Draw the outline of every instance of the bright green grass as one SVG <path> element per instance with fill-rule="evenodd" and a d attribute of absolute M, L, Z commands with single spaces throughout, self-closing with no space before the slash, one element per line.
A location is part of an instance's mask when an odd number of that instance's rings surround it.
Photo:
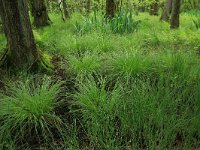
<path fill-rule="evenodd" d="M 52 84 L 50 77 L 45 77 L 42 79 L 29 79 L 22 82 L 18 82 L 13 84 L 8 87 L 8 93 L 2 93 L 0 96 L 0 121 L 0 145 L 1 149 L 9 149 L 12 144 L 14 149 L 18 149 L 20 146 L 23 150 L 27 146 L 40 146 L 50 147 L 56 146 L 58 138 L 59 138 L 59 142 L 64 140 L 64 135 L 66 128 L 61 118 L 55 113 L 55 109 L 61 104 L 56 99 L 60 91 L 60 83 Z"/>
<path fill-rule="evenodd" d="M 199 95 L 200 86 L 199 82 L 192 83 L 192 81 L 188 83 L 170 77 L 162 76 L 158 79 L 149 79 L 145 80 L 134 78 L 132 78 L 130 82 L 126 84 L 120 80 L 111 91 L 107 91 L 105 79 L 99 79 L 97 84 L 96 80 L 90 77 L 81 83 L 80 84 L 80 90 L 75 95 L 75 104 L 79 108 L 75 112 L 79 111 L 82 115 L 81 121 L 85 129 L 89 139 L 91 148 L 104 149 L 120 149 L 123 147 L 126 149 L 138 149 L 147 148 L 154 149 L 158 148 L 163 149 L 172 149 L 177 146 L 182 149 L 196 149 L 200 143 L 198 136 L 200 132 L 199 127 L 200 120 L 199 112 L 200 102 L 199 104 L 200 93 Z"/>
<path fill-rule="evenodd" d="M 74 105 L 78 106 L 78 110 L 82 115 L 82 123 L 90 140 L 90 145 L 91 147 L 95 147 L 99 149 L 113 149 L 117 146 L 115 142 L 116 134 L 115 128 L 116 118 L 121 99 L 121 94 L 120 89 L 117 88 L 110 93 L 108 94 L 105 88 L 106 84 L 105 80 L 100 80 L 100 87 L 97 87 L 97 86 L 93 78 L 92 77 L 87 79 L 84 83 L 80 83 L 79 92 L 75 94 L 75 100 Z"/>
<path fill-rule="evenodd" d="M 75 25 L 77 21 L 80 25 L 84 24 L 85 18 L 79 14 L 74 13 L 69 21 L 63 22 L 58 14 L 49 14 L 53 22 L 51 26 L 38 30 L 34 29 L 34 33 L 37 44 L 40 49 L 53 54 L 61 54 L 66 59 L 66 63 L 63 64 L 73 81 L 76 91 L 69 93 L 62 88 L 62 93 L 66 94 L 69 101 L 64 105 L 57 104 L 56 97 L 60 89 L 57 83 L 54 85 L 50 80 L 46 80 L 42 85 L 37 88 L 29 88 L 29 84 L 20 81 L 20 86 L 15 86 L 9 89 L 10 92 L 0 97 L 1 108 L 0 113 L 1 133 L 1 143 L 15 146 L 17 144 L 30 146 L 23 140 L 27 137 L 31 137 L 27 127 L 30 121 L 31 127 L 37 127 L 35 130 L 45 129 L 36 137 L 42 138 L 42 146 L 49 148 L 49 142 L 55 133 L 49 126 L 50 125 L 56 128 L 61 138 L 60 143 L 69 149 L 156 149 L 197 149 L 200 144 L 200 108 L 200 62 L 199 58 L 200 48 L 200 30 L 196 29 L 195 25 L 193 22 L 194 15 L 185 13 L 181 15 L 181 24 L 179 30 L 170 30 L 168 23 L 158 21 L 159 17 L 141 13 L 133 19 L 142 20 L 137 30 L 130 34 L 115 34 L 95 29 L 89 30 L 83 34 L 77 33 Z M 0 49 L 5 48 L 5 38 L 0 34 Z M 55 107 L 68 113 L 61 117 L 55 111 Z M 66 124 L 68 117 L 69 114 L 71 119 L 70 124 Z M 13 102 L 21 103 L 20 107 Z M 62 96 L 62 100 L 66 100 L 66 96 Z M 65 123 L 65 129 L 60 123 Z M 66 111 L 70 108 L 70 114 Z M 24 108 L 29 109 L 28 113 Z M 12 132 L 13 136 L 8 135 Z M 66 130 L 70 131 L 66 134 Z M 16 130 L 20 132 L 15 133 Z"/>
<path fill-rule="evenodd" d="M 195 27 L 192 20 L 193 16 L 185 14 L 181 15 L 181 24 L 180 29 L 176 30 L 170 30 L 169 25 L 163 22 L 160 22 L 158 17 L 150 16 L 146 14 L 142 14 L 134 17 L 141 20 L 140 26 L 137 31 L 131 34 L 123 35 L 114 34 L 108 33 L 103 33 L 99 31 L 93 30 L 87 34 L 79 35 L 75 30 L 75 24 L 77 20 L 80 24 L 84 21 L 83 17 L 78 14 L 73 14 L 71 19 L 66 22 L 62 22 L 59 15 L 52 14 L 51 17 L 54 23 L 49 27 L 36 31 L 36 39 L 39 46 L 43 49 L 53 53 L 58 52 L 66 56 L 70 54 L 78 53 L 86 51 L 102 53 L 112 51 L 116 52 L 117 51 L 130 50 L 135 49 L 149 51 L 155 50 L 158 51 L 162 51 L 168 49 L 174 50 L 188 51 L 199 50 L 199 43 L 200 39 L 199 32 Z"/>
<path fill-rule="evenodd" d="M 75 22 L 84 22 L 84 17 L 77 14 L 73 14 L 71 19 L 66 22 L 62 22 L 60 15 L 54 14 L 49 15 L 54 23 L 49 27 L 35 31 L 34 32 L 35 37 L 38 45 L 42 50 L 48 51 L 52 53 L 58 52 L 66 56 L 72 53 L 87 51 L 98 52 L 119 51 L 136 49 L 149 51 L 156 50 L 174 49 L 184 51 L 198 50 L 200 41 L 200 31 L 195 28 L 195 24 L 193 22 L 195 15 L 182 14 L 181 19 L 181 24 L 180 29 L 176 30 L 170 30 L 168 24 L 163 22 L 159 22 L 159 17 L 150 16 L 142 13 L 134 17 L 137 19 L 142 21 L 137 31 L 131 34 L 121 36 L 116 34 L 107 33 L 103 33 L 95 30 L 81 36 L 75 32 Z M 0 38 L 0 51 L 6 46 L 5 38 L 1 33 Z"/>
<path fill-rule="evenodd" d="M 87 54 L 82 54 L 85 56 L 78 56 L 80 57 L 76 56 L 76 57 L 73 56 L 69 58 L 69 67 L 71 68 L 71 72 L 76 74 L 78 75 L 80 74 L 85 75 L 99 71 L 100 68 L 102 63 L 101 60 L 100 56 L 96 54 L 97 55 L 93 54 L 89 54 L 85 53 Z"/>

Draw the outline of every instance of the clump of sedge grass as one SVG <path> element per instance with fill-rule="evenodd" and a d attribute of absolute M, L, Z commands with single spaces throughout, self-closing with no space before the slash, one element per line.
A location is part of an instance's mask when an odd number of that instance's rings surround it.
<path fill-rule="evenodd" d="M 83 75 L 90 74 L 95 72 L 100 68 L 101 64 L 101 62 L 99 56 L 96 54 L 85 53 L 85 54 L 82 55 L 84 56 L 77 57 L 71 56 L 69 60 L 69 64 L 71 71 L 75 73 L 77 75 Z"/>
<path fill-rule="evenodd" d="M 131 11 L 129 12 L 123 10 L 118 13 L 117 13 L 113 19 L 111 19 L 105 18 L 102 14 L 100 18 L 99 19 L 98 14 L 95 10 L 93 15 L 92 18 L 84 18 L 82 22 L 80 22 L 76 21 L 74 25 L 75 29 L 76 32 L 82 35 L 88 32 L 90 32 L 96 30 L 103 31 L 101 32 L 107 33 L 122 34 L 127 33 L 131 33 L 135 32 L 138 28 L 140 23 L 140 21 L 135 19 L 132 12 Z"/>
<path fill-rule="evenodd" d="M 90 141 L 90 145 L 94 148 L 94 147 L 102 149 L 115 149 L 117 145 L 117 139 L 115 139 L 117 136 L 117 126 L 115 126 L 117 119 L 118 106 L 120 105 L 120 86 L 119 88 L 115 88 L 110 92 L 106 91 L 106 83 L 104 79 L 98 79 L 98 83 L 97 80 L 92 77 L 89 77 L 83 81 L 79 84 L 79 92 L 78 92 L 74 95 L 75 99 L 74 106 L 75 104 L 76 108 L 72 110 L 76 112 L 78 111 L 82 116 L 81 121 L 87 134 Z"/>
<path fill-rule="evenodd" d="M 55 113 L 55 109 L 59 104 L 56 99 L 59 93 L 60 89 L 60 82 L 52 84 L 52 80 L 48 77 L 44 77 L 40 82 L 32 79 L 28 79 L 25 83 L 23 82 L 18 82 L 15 84 L 9 86 L 9 93 L 1 93 L 0 106 L 0 147 L 5 148 L 12 142 L 15 148 L 19 146 L 29 145 L 30 146 L 54 146 L 61 142 L 63 137 L 63 133 L 64 131 L 62 119 Z M 61 141 L 56 141 L 58 139 Z M 1 143 L 7 143 L 5 144 Z"/>

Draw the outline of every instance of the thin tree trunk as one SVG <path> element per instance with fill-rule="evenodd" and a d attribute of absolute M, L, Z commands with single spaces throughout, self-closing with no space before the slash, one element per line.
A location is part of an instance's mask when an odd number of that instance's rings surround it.
<path fill-rule="evenodd" d="M 91 0 L 87 0 L 86 3 L 86 13 L 89 14 L 90 14 L 91 8 Z"/>
<path fill-rule="evenodd" d="M 59 7 L 60 13 L 61 11 L 62 20 L 65 21 L 68 17 L 69 19 L 69 14 L 66 2 L 64 1 L 66 0 L 58 0 Z"/>
<path fill-rule="evenodd" d="M 159 6 L 158 5 L 158 0 L 154 1 L 150 6 L 150 10 L 149 14 L 152 15 L 158 15 Z"/>
<path fill-rule="evenodd" d="M 13 66 L 18 69 L 30 69 L 37 62 L 38 58 L 38 53 L 36 47 L 29 17 L 28 12 L 27 0 L 0 0 L 0 7 L 1 15 L 4 27 L 5 33 L 7 40 L 7 54 L 6 59 L 2 58 L 7 62 L 6 64 L 13 67 Z"/>
<path fill-rule="evenodd" d="M 79 7 L 78 5 L 79 9 L 79 12 L 82 13 L 83 13 L 83 0 L 79 0 Z"/>
<path fill-rule="evenodd" d="M 106 0 L 106 17 L 111 19 L 112 18 L 114 17 L 115 13 L 115 0 Z"/>
<path fill-rule="evenodd" d="M 105 7 L 106 7 L 104 3 L 104 0 L 101 0 L 101 10 L 103 15 L 104 13 Z M 100 2 L 100 0 L 99 0 L 99 4 Z"/>
<path fill-rule="evenodd" d="M 175 29 L 179 27 L 179 20 L 180 10 L 181 0 L 173 0 L 172 7 L 172 13 L 170 23 L 170 28 Z"/>
<path fill-rule="evenodd" d="M 65 0 L 62 0 L 63 6 L 63 10 L 65 18 L 65 19 L 70 17 L 68 9 L 67 4 Z"/>
<path fill-rule="evenodd" d="M 1 14 L 0 15 L 0 32 L 4 31 L 3 30 L 3 27 L 2 23 Z"/>
<path fill-rule="evenodd" d="M 163 12 L 161 17 L 160 20 L 164 21 L 169 22 L 170 18 L 170 15 L 172 11 L 172 1 L 174 0 L 166 0 Z"/>
<path fill-rule="evenodd" d="M 46 26 L 50 24 L 50 20 L 48 15 L 47 8 L 45 2 L 45 0 L 31 0 L 32 14 L 34 18 L 34 24 L 37 28 L 40 27 Z"/>
<path fill-rule="evenodd" d="M 145 12 L 146 8 L 143 4 L 143 0 L 139 0 L 139 4 L 138 8 L 139 6 L 138 10 L 142 12 Z"/>
<path fill-rule="evenodd" d="M 65 21 L 65 17 L 63 11 L 63 0 L 57 0 L 59 8 L 61 15 L 63 21 Z"/>

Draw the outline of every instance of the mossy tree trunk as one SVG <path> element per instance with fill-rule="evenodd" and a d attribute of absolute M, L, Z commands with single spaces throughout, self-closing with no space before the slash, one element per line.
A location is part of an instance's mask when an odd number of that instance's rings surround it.
<path fill-rule="evenodd" d="M 169 22 L 170 18 L 170 15 L 172 11 L 172 1 L 174 0 L 166 0 L 165 5 L 163 10 L 162 15 L 160 19 L 160 20 L 164 21 Z"/>
<path fill-rule="evenodd" d="M 106 18 L 110 18 L 110 19 L 114 17 L 115 13 L 115 0 L 106 0 Z"/>
<path fill-rule="evenodd" d="M 34 22 L 33 23 L 37 28 L 49 25 L 50 24 L 50 20 L 48 15 L 47 8 L 45 2 L 45 0 L 31 0 L 31 8 L 32 14 L 34 18 Z"/>
<path fill-rule="evenodd" d="M 179 27 L 179 18 L 180 12 L 181 0 L 173 0 L 172 5 L 172 11 L 170 23 L 170 27 L 171 29 L 175 29 Z"/>
<path fill-rule="evenodd" d="M 7 39 L 7 50 L 6 59 L 4 59 L 8 67 L 14 67 L 18 69 L 29 69 L 34 65 L 35 65 L 38 59 L 38 53 L 36 47 L 32 30 L 30 20 L 28 13 L 28 7 L 27 0 L 0 0 L 0 10 L 3 23 L 4 27 L 5 34 Z"/>

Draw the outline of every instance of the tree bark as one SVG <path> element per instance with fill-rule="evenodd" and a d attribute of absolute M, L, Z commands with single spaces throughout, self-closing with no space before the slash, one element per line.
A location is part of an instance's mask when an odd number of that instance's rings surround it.
<path fill-rule="evenodd" d="M 115 13 L 115 0 L 106 0 L 106 18 L 108 18 L 112 19 L 114 17 Z"/>
<path fill-rule="evenodd" d="M 143 3 L 144 0 L 139 0 L 139 4 L 138 9 L 140 12 L 145 12 L 146 10 L 146 8 Z"/>
<path fill-rule="evenodd" d="M 175 29 L 179 27 L 179 18 L 180 12 L 181 0 L 173 0 L 172 7 L 172 13 L 170 23 L 170 27 L 171 29 Z"/>
<path fill-rule="evenodd" d="M 79 0 L 79 7 L 78 5 L 79 9 L 79 12 L 82 13 L 83 13 L 83 9 L 84 7 L 83 2 L 84 4 L 83 0 Z"/>
<path fill-rule="evenodd" d="M 63 6 L 63 8 L 65 19 L 70 17 L 69 14 L 69 13 L 66 1 L 64 0 L 62 0 Z"/>
<path fill-rule="evenodd" d="M 158 0 L 154 1 L 150 6 L 150 10 L 149 14 L 152 15 L 158 15 L 159 6 L 158 5 Z"/>
<path fill-rule="evenodd" d="M 87 0 L 86 3 L 86 13 L 89 14 L 90 14 L 91 8 L 91 0 Z"/>
<path fill-rule="evenodd" d="M 37 28 L 49 25 L 50 24 L 50 20 L 48 15 L 47 8 L 45 2 L 45 0 L 31 0 L 31 2 L 32 14 L 34 18 L 34 22 L 33 23 Z"/>
<path fill-rule="evenodd" d="M 0 12 L 2 19 L 4 27 L 5 34 L 7 39 L 7 53 L 6 58 L 5 60 L 8 67 L 14 67 L 18 69 L 30 69 L 37 62 L 38 58 L 38 54 L 33 34 L 29 17 L 28 12 L 28 7 L 27 0 L 0 0 Z"/>
<path fill-rule="evenodd" d="M 2 24 L 1 13 L 0 15 L 0 32 L 4 31 L 3 30 Z"/>
<path fill-rule="evenodd" d="M 68 17 L 69 19 L 69 14 L 66 2 L 64 1 L 66 0 L 58 0 L 59 7 L 60 13 L 61 11 L 62 20 L 65 21 Z"/>
<path fill-rule="evenodd" d="M 164 21 L 169 22 L 170 18 L 170 15 L 172 11 L 172 1 L 174 0 L 166 0 L 163 12 L 161 17 L 160 20 Z"/>

